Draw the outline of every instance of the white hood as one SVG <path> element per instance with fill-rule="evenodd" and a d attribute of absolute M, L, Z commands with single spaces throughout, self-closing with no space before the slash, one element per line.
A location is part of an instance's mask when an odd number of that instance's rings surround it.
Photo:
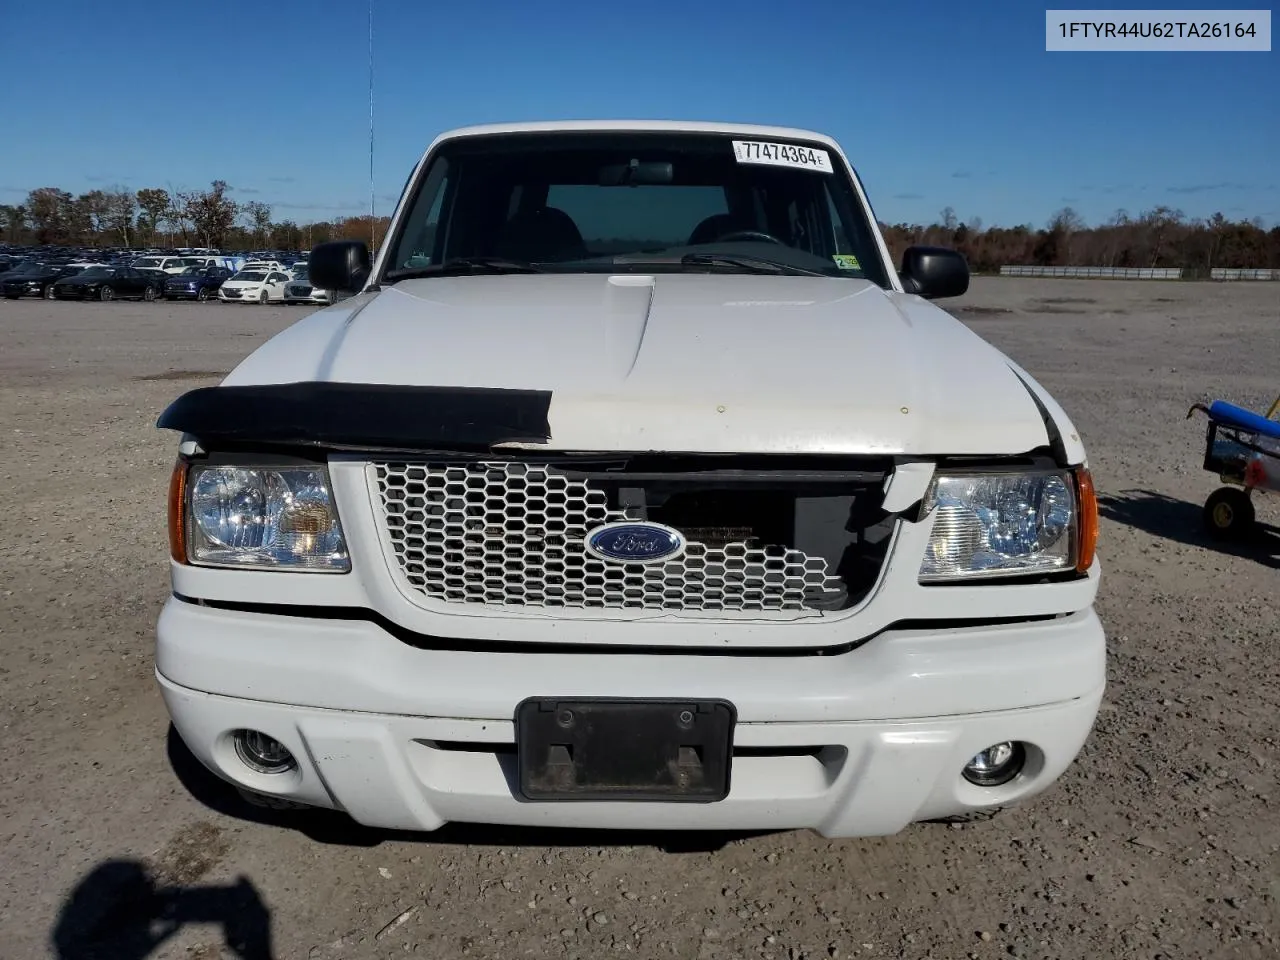
<path fill-rule="evenodd" d="M 1003 355 L 942 310 L 917 297 L 885 291 L 868 282 L 831 278 L 680 274 L 633 276 L 539 274 L 434 278 L 408 281 L 342 301 L 299 322 L 260 348 L 227 377 L 226 386 L 311 381 L 510 388 L 550 390 L 550 447 L 557 450 L 785 453 L 1016 454 L 1047 444 L 1041 413 Z"/>

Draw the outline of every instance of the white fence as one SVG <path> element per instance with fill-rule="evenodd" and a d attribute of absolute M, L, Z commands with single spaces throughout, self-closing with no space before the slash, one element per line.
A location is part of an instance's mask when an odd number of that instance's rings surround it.
<path fill-rule="evenodd" d="M 1182 272 L 1181 268 L 1123 268 L 1084 266 L 1005 265 L 1000 268 L 1000 276 L 1034 277 L 1095 278 L 1132 279 L 1176 280 L 1181 278 Z"/>
<path fill-rule="evenodd" d="M 1217 281 L 1248 280 L 1271 280 L 1280 281 L 1280 270 L 1240 268 L 1215 268 L 1210 271 L 1211 279 Z"/>

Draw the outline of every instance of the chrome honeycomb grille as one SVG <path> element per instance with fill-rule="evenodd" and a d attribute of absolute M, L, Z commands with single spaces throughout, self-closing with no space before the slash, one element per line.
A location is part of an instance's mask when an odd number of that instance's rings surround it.
<path fill-rule="evenodd" d="M 584 480 L 567 477 L 544 464 L 513 462 L 420 463 L 392 462 L 369 465 L 388 541 L 403 576 L 412 589 L 429 599 L 449 603 L 551 608 L 753 612 L 807 610 L 811 599 L 841 587 L 824 560 L 790 548 L 743 541 L 709 544 L 689 538 L 684 554 L 667 562 L 648 565 L 605 562 L 587 553 L 582 542 L 589 530 L 603 523 L 637 518 L 625 510 L 610 507 L 606 493 Z"/>

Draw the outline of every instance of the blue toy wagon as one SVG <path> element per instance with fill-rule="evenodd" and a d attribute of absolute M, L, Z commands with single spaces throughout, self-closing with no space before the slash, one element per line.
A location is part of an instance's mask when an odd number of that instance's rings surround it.
<path fill-rule="evenodd" d="M 1218 475 L 1225 485 L 1213 492 L 1206 501 L 1203 514 L 1205 528 L 1211 536 L 1220 539 L 1236 539 L 1251 533 L 1256 521 L 1252 495 L 1255 490 L 1274 493 L 1280 490 L 1280 402 L 1278 396 L 1265 416 L 1221 400 L 1193 405 L 1188 412 L 1187 419 L 1196 411 L 1204 412 L 1209 420 L 1206 437 L 1204 469 Z"/>

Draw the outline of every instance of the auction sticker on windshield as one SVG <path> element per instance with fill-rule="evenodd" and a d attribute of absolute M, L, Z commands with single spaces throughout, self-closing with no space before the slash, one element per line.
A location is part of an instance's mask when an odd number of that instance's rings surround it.
<path fill-rule="evenodd" d="M 814 170 L 827 173 L 834 173 L 828 151 L 815 148 L 775 142 L 749 141 L 740 141 L 736 140 L 732 142 L 736 159 L 740 163 L 762 164 Z"/>

